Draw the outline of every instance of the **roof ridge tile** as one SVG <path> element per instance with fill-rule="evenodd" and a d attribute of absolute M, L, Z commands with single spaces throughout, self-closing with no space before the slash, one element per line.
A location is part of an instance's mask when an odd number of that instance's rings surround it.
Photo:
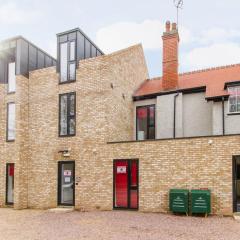
<path fill-rule="evenodd" d="M 223 69 L 228 68 L 239 66 L 240 68 L 240 63 L 236 63 L 238 64 L 233 64 L 220 66 L 207 68 L 203 69 L 195 70 L 187 72 L 179 73 L 179 76 L 188 75 L 198 73 L 210 71 Z"/>

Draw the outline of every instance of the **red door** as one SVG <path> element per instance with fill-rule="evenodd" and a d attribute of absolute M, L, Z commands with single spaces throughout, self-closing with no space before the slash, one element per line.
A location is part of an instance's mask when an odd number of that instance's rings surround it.
<path fill-rule="evenodd" d="M 136 160 L 118 160 L 114 161 L 114 208 L 122 208 L 137 209 L 138 207 L 138 161 Z"/>

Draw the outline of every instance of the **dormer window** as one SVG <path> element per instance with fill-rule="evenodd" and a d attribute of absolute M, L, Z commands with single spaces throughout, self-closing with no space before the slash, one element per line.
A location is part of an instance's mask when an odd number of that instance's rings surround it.
<path fill-rule="evenodd" d="M 240 113 L 240 86 L 233 86 L 235 87 L 230 87 L 228 88 L 229 98 L 228 103 L 229 101 L 229 113 Z"/>
<path fill-rule="evenodd" d="M 57 72 L 60 73 L 59 82 L 60 84 L 65 83 L 70 83 L 76 80 L 76 70 L 79 65 L 81 60 L 95 57 L 103 55 L 103 53 L 80 29 L 76 28 L 68 31 L 57 34 L 57 40 L 58 44 L 57 51 Z"/>

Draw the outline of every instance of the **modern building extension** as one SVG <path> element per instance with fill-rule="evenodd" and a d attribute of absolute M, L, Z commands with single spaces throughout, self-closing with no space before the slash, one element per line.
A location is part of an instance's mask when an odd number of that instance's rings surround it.
<path fill-rule="evenodd" d="M 179 38 L 177 24 L 168 22 L 163 37 L 163 76 L 150 80 L 141 44 L 106 55 L 78 28 L 57 35 L 57 56 L 56 60 L 23 38 L 19 37 L 5 41 L 0 44 L 0 162 L 0 206 L 13 205 L 14 209 L 31 208 L 53 208 L 59 206 L 73 206 L 79 210 L 88 210 L 137 209 L 141 211 L 168 212 L 168 193 L 171 188 L 186 188 L 190 189 L 209 188 L 212 192 L 212 213 L 217 214 L 230 214 L 240 210 L 240 64 L 226 66 L 179 74 L 178 69 L 178 52 Z"/>

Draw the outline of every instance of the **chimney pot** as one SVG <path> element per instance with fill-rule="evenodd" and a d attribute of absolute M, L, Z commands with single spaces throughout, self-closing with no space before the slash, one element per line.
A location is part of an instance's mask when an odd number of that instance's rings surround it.
<path fill-rule="evenodd" d="M 172 23 L 172 30 L 177 30 L 177 24 L 176 23 Z"/>
<path fill-rule="evenodd" d="M 166 24 L 166 32 L 170 32 L 170 29 L 171 25 L 170 21 L 167 21 Z"/>

